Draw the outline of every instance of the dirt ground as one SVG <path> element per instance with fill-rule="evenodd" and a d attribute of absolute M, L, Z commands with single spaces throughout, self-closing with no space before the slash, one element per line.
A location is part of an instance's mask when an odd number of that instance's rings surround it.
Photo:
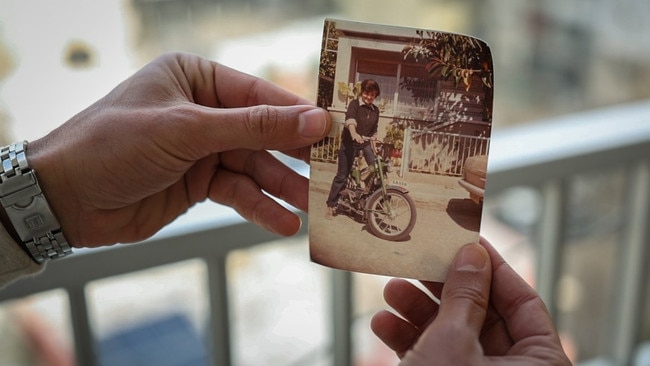
<path fill-rule="evenodd" d="M 332 221 L 325 219 L 326 201 L 332 179 L 337 167 L 333 164 L 313 162 L 311 168 L 311 185 L 309 207 L 309 229 L 311 257 L 315 262 L 335 268 L 391 276 L 437 281 L 443 280 L 449 263 L 460 246 L 470 242 L 477 242 L 479 234 L 481 207 L 469 199 L 469 193 L 458 184 L 458 177 L 437 176 L 428 174 L 410 173 L 399 180 L 406 181 L 409 194 L 415 202 L 417 213 L 417 222 L 408 240 L 397 242 L 387 241 L 374 236 L 367 231 L 364 224 L 345 214 L 337 214 Z M 391 173 L 390 179 L 398 177 Z"/>

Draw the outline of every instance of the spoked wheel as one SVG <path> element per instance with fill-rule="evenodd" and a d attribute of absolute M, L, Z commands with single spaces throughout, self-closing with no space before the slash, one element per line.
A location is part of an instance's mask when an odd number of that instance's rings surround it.
<path fill-rule="evenodd" d="M 381 190 L 375 192 L 368 200 L 367 223 L 369 231 L 374 235 L 385 240 L 396 241 L 404 240 L 408 237 L 414 226 L 416 221 L 416 210 L 415 205 L 411 197 L 397 189 L 388 188 L 385 196 Z"/>

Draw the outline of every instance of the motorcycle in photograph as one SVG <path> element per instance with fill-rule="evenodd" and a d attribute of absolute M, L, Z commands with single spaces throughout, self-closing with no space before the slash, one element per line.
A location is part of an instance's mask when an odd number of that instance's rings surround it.
<path fill-rule="evenodd" d="M 388 174 L 392 165 L 382 143 L 369 141 L 372 145 L 376 157 L 374 165 L 366 165 L 361 150 L 355 157 L 352 168 L 347 180 L 346 186 L 340 193 L 337 207 L 338 211 L 356 215 L 365 223 L 370 233 L 382 239 L 393 241 L 402 241 L 408 238 L 415 224 L 417 213 L 413 199 L 408 195 L 409 191 L 403 186 L 388 184 Z M 378 148 L 382 153 L 378 153 Z"/>

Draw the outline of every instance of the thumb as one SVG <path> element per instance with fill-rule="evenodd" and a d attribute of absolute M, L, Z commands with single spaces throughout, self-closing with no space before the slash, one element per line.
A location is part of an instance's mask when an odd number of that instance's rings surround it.
<path fill-rule="evenodd" d="M 241 148 L 256 150 L 287 150 L 307 146 L 320 140 L 328 133 L 331 127 L 331 119 L 326 110 L 309 105 L 281 106 L 260 105 L 251 107 L 223 109 L 210 109 L 206 129 L 200 133 L 207 139 L 208 146 L 214 146 L 213 153 Z"/>
<path fill-rule="evenodd" d="M 426 328 L 411 351 L 406 354 L 400 365 L 421 365 L 430 364 L 432 359 L 441 364 L 458 364 L 460 360 L 468 360 L 476 357 L 480 357 L 484 354 L 479 341 L 480 332 L 486 315 L 490 290 L 491 274 L 490 260 L 487 251 L 481 246 L 477 244 L 467 244 L 459 250 L 448 272 L 446 280 L 443 286 L 438 312 L 432 324 Z"/>
<path fill-rule="evenodd" d="M 485 248 L 478 244 L 467 244 L 459 250 L 448 272 L 441 296 L 441 300 L 437 322 L 442 323 L 448 322 L 453 323 L 448 325 L 462 326 L 467 327 L 469 331 L 476 334 L 477 340 L 484 322 L 489 302 L 491 279 L 491 265 L 489 256 Z"/>

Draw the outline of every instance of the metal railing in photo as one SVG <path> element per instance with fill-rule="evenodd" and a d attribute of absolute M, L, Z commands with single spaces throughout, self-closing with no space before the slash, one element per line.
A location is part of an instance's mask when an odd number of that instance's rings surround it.
<path fill-rule="evenodd" d="M 536 251 L 536 286 L 554 315 L 556 311 L 558 281 L 563 270 L 563 250 L 566 245 L 566 216 L 567 182 L 577 174 L 602 169 L 623 169 L 628 181 L 620 250 L 622 254 L 618 262 L 614 287 L 618 293 L 610 294 L 614 305 L 607 329 L 602 329 L 609 341 L 607 349 L 598 356 L 608 365 L 634 365 L 635 352 L 644 340 L 639 319 L 644 319 L 649 297 L 645 284 L 648 277 L 648 252 L 650 231 L 650 101 L 551 120 L 519 127 L 493 130 L 486 197 L 497 198 L 516 186 L 532 187 L 539 192 L 543 209 L 532 238 Z M 85 252 L 49 264 L 46 274 L 32 279 L 23 279 L 0 291 L 0 302 L 54 289 L 64 289 L 68 295 L 77 361 L 79 365 L 96 365 L 96 357 L 85 288 L 91 281 L 200 257 L 207 263 L 209 288 L 211 353 L 213 365 L 231 365 L 231 327 L 229 323 L 229 300 L 226 258 L 231 251 L 272 241 L 278 238 L 249 223 L 215 225 L 173 236 L 149 240 L 139 244 Z M 330 345 L 331 357 L 334 365 L 352 365 L 353 343 L 351 333 L 352 317 L 352 275 L 342 271 L 332 271 L 331 284 L 332 291 L 324 301 L 332 302 L 330 318 L 332 333 Z M 317 158 L 332 158 L 329 149 Z M 298 235 L 306 235 L 305 228 Z"/>
<path fill-rule="evenodd" d="M 463 135 L 437 131 L 420 130 L 407 128 L 404 135 L 403 150 L 401 155 L 400 176 L 405 176 L 409 171 L 421 173 L 454 176 L 461 176 L 463 164 L 467 158 L 476 155 L 483 155 L 488 153 L 489 147 L 489 138 L 485 137 Z M 326 138 L 313 146 L 311 158 L 315 161 L 336 163 L 341 141 L 340 136 Z"/>
<path fill-rule="evenodd" d="M 311 160 L 315 161 L 331 163 L 336 163 L 338 158 L 338 152 L 340 148 L 341 142 L 341 137 L 342 136 L 338 135 L 333 137 L 328 137 L 318 142 L 312 146 L 311 156 Z"/>
<path fill-rule="evenodd" d="M 464 163 L 467 158 L 477 155 L 484 155 L 488 154 L 489 148 L 489 138 L 485 137 L 471 136 L 435 131 L 418 130 L 406 129 L 405 138 L 403 161 L 408 163 L 408 171 L 440 175 L 453 176 L 461 176 Z"/>

